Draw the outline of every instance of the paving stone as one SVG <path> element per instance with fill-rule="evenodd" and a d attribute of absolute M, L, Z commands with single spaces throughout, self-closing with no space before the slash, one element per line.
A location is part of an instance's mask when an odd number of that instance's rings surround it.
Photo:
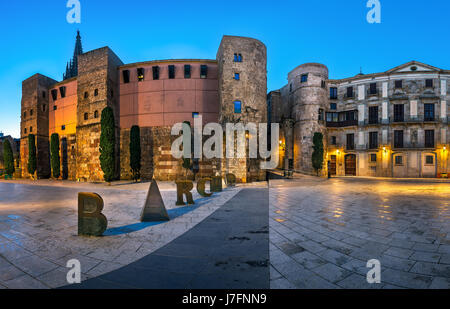
<path fill-rule="evenodd" d="M 431 276 L 427 276 L 418 274 L 391 269 L 385 269 L 381 274 L 381 280 L 383 283 L 387 283 L 395 285 L 400 287 L 407 288 L 420 289 L 424 289 L 429 287 L 431 283 L 433 278 Z"/>
<path fill-rule="evenodd" d="M 450 278 L 446 277 L 434 277 L 434 278 L 430 286 L 428 287 L 431 289 L 450 289 Z"/>
<path fill-rule="evenodd" d="M 391 247 L 385 251 L 384 254 L 392 256 L 406 259 L 412 255 L 414 251 L 411 250 L 394 247 Z"/>
<path fill-rule="evenodd" d="M 58 265 L 50 262 L 37 256 L 33 255 L 14 260 L 13 262 L 15 266 L 33 277 L 37 277 L 50 271 L 58 267 Z"/>
<path fill-rule="evenodd" d="M 433 276 L 437 276 L 448 277 L 450 278 L 450 265 L 439 264 L 423 262 L 416 262 L 412 268 L 411 268 L 410 272 L 415 273 Z"/>
<path fill-rule="evenodd" d="M 351 275 L 351 272 L 343 268 L 336 266 L 335 264 L 327 263 L 327 264 L 314 268 L 312 271 L 320 276 L 325 279 L 333 283 L 334 283 L 343 279 Z"/>
<path fill-rule="evenodd" d="M 278 278 L 280 279 L 272 280 L 270 283 L 270 288 L 273 289 L 297 289 L 297 288 L 294 284 L 290 283 L 287 279 L 283 278 Z"/>
<path fill-rule="evenodd" d="M 382 283 L 378 284 L 378 283 L 369 284 L 367 281 L 366 277 L 358 274 L 353 274 L 336 283 L 339 286 L 345 289 L 379 289 L 383 288 L 384 285 Z"/>
<path fill-rule="evenodd" d="M 8 281 L 6 281 L 3 283 L 7 288 L 12 289 L 48 289 L 49 287 L 45 285 L 41 282 L 26 274 L 13 279 Z"/>
<path fill-rule="evenodd" d="M 433 262 L 437 263 L 440 259 L 441 258 L 441 254 L 429 252 L 416 251 L 414 254 L 409 257 L 409 259 L 417 261 L 429 262 Z"/>
<path fill-rule="evenodd" d="M 291 257 L 298 263 L 304 267 L 308 269 L 311 269 L 316 267 L 327 263 L 327 261 L 323 259 L 318 256 L 306 251 L 302 252 L 295 254 L 294 253 Z"/>

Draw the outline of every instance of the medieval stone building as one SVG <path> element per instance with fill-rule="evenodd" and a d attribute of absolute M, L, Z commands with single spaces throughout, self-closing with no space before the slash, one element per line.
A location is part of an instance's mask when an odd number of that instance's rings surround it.
<path fill-rule="evenodd" d="M 68 64 L 61 83 L 38 73 L 23 82 L 21 121 L 21 166 L 27 166 L 28 156 L 28 134 L 36 135 L 37 157 L 37 178 L 47 178 L 51 176 L 49 141 L 51 134 L 58 133 L 61 143 L 62 179 L 85 181 L 103 181 L 99 158 L 99 146 L 101 130 L 100 121 L 101 112 L 107 106 L 112 107 L 115 112 L 117 145 L 116 154 L 117 179 L 131 179 L 129 159 L 130 128 L 137 124 L 141 130 L 142 166 L 141 173 L 142 179 L 156 178 L 166 180 L 172 180 L 185 175 L 180 161 L 171 156 L 171 143 L 177 137 L 171 136 L 171 128 L 176 122 L 191 121 L 201 115 L 204 123 L 211 122 L 225 123 L 230 122 L 267 122 L 266 96 L 267 92 L 266 67 L 266 46 L 259 41 L 251 38 L 231 36 L 224 36 L 218 50 L 216 59 L 185 59 L 157 60 L 128 64 L 124 64 L 110 48 L 106 47 L 83 53 L 80 34 L 78 32 L 73 59 Z M 223 175 L 232 171 L 241 182 L 262 179 L 266 176 L 251 159 L 234 159 L 214 160 L 200 160 L 198 176 Z M 27 170 L 23 168 L 22 177 L 29 177 Z"/>
<path fill-rule="evenodd" d="M 268 96 L 269 121 L 282 124 L 280 145 L 280 167 L 307 173 L 314 173 L 311 162 L 312 148 L 312 139 L 314 132 L 321 132 L 324 136 L 325 153 L 324 162 L 329 162 L 331 175 L 383 176 L 388 177 L 437 177 L 450 173 L 449 145 L 450 141 L 449 124 L 449 95 L 450 71 L 413 61 L 381 73 L 369 74 L 359 74 L 353 77 L 336 80 L 329 80 L 327 67 L 321 64 L 311 63 L 300 65 L 288 74 L 288 84 L 279 90 L 270 92 Z M 327 173 L 327 163 L 321 173 Z"/>
<path fill-rule="evenodd" d="M 99 158 L 100 122 L 101 111 L 108 105 L 114 109 L 116 124 L 116 179 L 131 179 L 129 156 L 130 128 L 137 124 L 141 130 L 142 166 L 141 173 L 143 180 L 152 178 L 170 180 L 186 176 L 181 161 L 172 157 L 171 146 L 176 137 L 171 135 L 171 129 L 174 124 L 202 117 L 204 123 L 280 123 L 280 168 L 314 174 L 312 165 L 313 137 L 315 132 L 323 133 L 325 150 L 323 176 L 329 171 L 334 175 L 384 176 L 391 177 L 437 177 L 450 172 L 449 155 L 449 97 L 450 71 L 413 61 L 382 73 L 360 74 L 346 79 L 330 80 L 327 66 L 316 63 L 302 64 L 289 73 L 287 86 L 267 94 L 266 47 L 260 41 L 250 38 L 231 36 L 223 36 L 215 59 L 183 59 L 157 60 L 125 64 L 107 46 L 84 53 L 78 32 L 74 54 L 60 83 L 39 73 L 23 81 L 21 129 L 21 166 L 28 166 L 28 134 L 36 135 L 37 157 L 37 177 L 42 178 L 50 177 L 49 138 L 54 133 L 58 133 L 61 141 L 62 178 L 83 181 L 103 181 Z M 201 159 L 197 168 L 199 176 L 223 175 L 233 172 L 241 182 L 265 179 L 265 172 L 259 168 L 259 159 L 235 158 L 231 159 Z M 22 177 L 28 177 L 27 170 L 22 168 Z"/>

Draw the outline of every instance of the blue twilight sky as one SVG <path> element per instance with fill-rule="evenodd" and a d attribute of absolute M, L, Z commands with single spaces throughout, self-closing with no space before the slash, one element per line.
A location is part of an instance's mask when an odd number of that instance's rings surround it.
<path fill-rule="evenodd" d="M 364 73 L 380 72 L 411 60 L 416 60 L 450 70 L 450 0 L 380 0 L 382 7 L 382 24 L 369 24 L 365 19 L 369 10 L 366 6 L 367 0 L 240 0 L 236 1 L 158 0 L 81 0 L 81 24 L 70 24 L 66 22 L 67 0 L 33 0 L 11 1 L 2 0 L 0 4 L 0 38 L 2 43 L 0 50 L 0 131 L 19 138 L 21 87 L 21 81 L 37 72 L 59 80 L 73 52 L 76 30 L 80 29 L 85 51 L 108 45 L 125 63 L 170 58 L 214 58 L 223 34 L 255 37 L 264 42 L 268 50 L 268 91 L 278 89 L 286 83 L 287 73 L 298 65 L 307 62 L 321 62 L 328 66 L 331 78 L 340 78 L 356 75 L 362 66 Z"/>

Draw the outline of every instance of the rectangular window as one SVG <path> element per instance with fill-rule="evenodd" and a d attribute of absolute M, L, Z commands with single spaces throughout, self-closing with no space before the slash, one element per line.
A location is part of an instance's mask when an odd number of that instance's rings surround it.
<path fill-rule="evenodd" d="M 369 132 L 369 148 L 372 149 L 377 149 L 378 147 L 378 132 Z"/>
<path fill-rule="evenodd" d="M 403 81 L 401 80 L 396 80 L 395 83 L 395 89 L 399 89 L 403 88 Z"/>
<path fill-rule="evenodd" d="M 434 104 L 430 104 L 426 103 L 425 105 L 424 103 L 424 121 L 434 121 L 435 119 L 435 108 Z"/>
<path fill-rule="evenodd" d="M 169 79 L 174 79 L 175 77 L 175 66 L 173 65 L 169 65 L 168 68 L 168 75 Z"/>
<path fill-rule="evenodd" d="M 395 130 L 394 133 L 394 148 L 403 148 L 403 130 Z"/>
<path fill-rule="evenodd" d="M 403 156 L 399 155 L 395 157 L 395 164 L 398 165 L 403 165 Z"/>
<path fill-rule="evenodd" d="M 240 80 L 240 73 L 235 73 L 234 76 L 235 81 L 236 80 Z"/>
<path fill-rule="evenodd" d="M 123 83 L 129 83 L 130 81 L 130 72 L 129 70 L 125 70 L 122 72 L 123 76 Z"/>
<path fill-rule="evenodd" d="M 57 105 L 54 105 L 53 108 L 53 110 L 57 110 Z"/>
<path fill-rule="evenodd" d="M 330 90 L 330 99 L 337 99 L 338 95 L 338 91 L 337 87 L 331 87 Z"/>
<path fill-rule="evenodd" d="M 301 75 L 301 83 L 304 83 L 308 81 L 308 74 L 305 74 Z"/>
<path fill-rule="evenodd" d="M 425 148 L 434 148 L 434 130 L 425 130 Z"/>
<path fill-rule="evenodd" d="M 426 158 L 426 164 L 429 165 L 433 165 L 434 163 L 434 157 L 430 155 L 427 155 Z"/>
<path fill-rule="evenodd" d="M 346 137 L 347 141 L 346 148 L 347 146 L 347 150 L 354 150 L 355 145 L 354 142 L 354 134 L 347 134 Z"/>
<path fill-rule="evenodd" d="M 324 111 L 323 109 L 319 109 L 318 114 L 318 119 L 319 121 L 323 121 L 324 119 Z"/>
<path fill-rule="evenodd" d="M 152 69 L 153 76 L 153 80 L 159 80 L 159 66 L 153 66 Z"/>
<path fill-rule="evenodd" d="M 144 68 L 138 68 L 137 71 L 138 82 L 144 81 L 144 76 L 145 78 L 144 74 L 145 70 L 144 72 Z"/>
<path fill-rule="evenodd" d="M 62 125 L 61 128 L 61 130 L 65 130 L 65 125 Z"/>
<path fill-rule="evenodd" d="M 241 101 L 235 101 L 234 104 L 234 113 L 236 113 L 240 114 L 242 110 L 242 106 Z"/>
<path fill-rule="evenodd" d="M 347 87 L 347 98 L 353 98 L 354 94 L 353 91 L 353 87 Z"/>
<path fill-rule="evenodd" d="M 370 106 L 369 109 L 369 124 L 377 124 L 378 122 L 378 106 Z"/>
<path fill-rule="evenodd" d="M 202 79 L 206 79 L 207 77 L 208 70 L 208 66 L 206 65 L 201 65 L 200 68 L 200 78 Z"/>
<path fill-rule="evenodd" d="M 337 141 L 336 136 L 331 136 L 331 143 L 332 145 L 336 145 L 337 143 Z"/>
<path fill-rule="evenodd" d="M 185 65 L 184 68 L 184 78 L 191 78 L 191 66 L 189 65 Z"/>
<path fill-rule="evenodd" d="M 326 82 L 323 80 L 322 79 L 321 86 L 322 88 L 326 88 Z"/>
<path fill-rule="evenodd" d="M 372 83 L 370 84 L 369 93 L 372 95 L 377 94 L 377 85 L 376 83 Z"/>
<path fill-rule="evenodd" d="M 67 87 L 63 86 L 59 88 L 60 92 L 61 98 L 65 98 L 66 94 L 66 88 Z"/>
<path fill-rule="evenodd" d="M 426 82 L 425 83 L 427 88 L 432 88 L 433 86 L 433 80 L 431 79 L 426 79 Z"/>
<path fill-rule="evenodd" d="M 330 110 L 336 110 L 337 108 L 337 104 L 335 103 L 330 103 Z"/>
<path fill-rule="evenodd" d="M 53 101 L 57 100 L 57 91 L 56 89 L 52 89 L 51 92 L 51 94 Z"/>
<path fill-rule="evenodd" d="M 404 105 L 402 104 L 394 104 L 394 122 L 403 122 L 404 120 Z"/>
<path fill-rule="evenodd" d="M 199 117 L 199 113 L 197 112 L 193 112 L 192 114 L 192 118 L 198 118 Z"/>
<path fill-rule="evenodd" d="M 370 162 L 377 162 L 377 155 L 375 154 L 371 154 L 370 157 Z"/>

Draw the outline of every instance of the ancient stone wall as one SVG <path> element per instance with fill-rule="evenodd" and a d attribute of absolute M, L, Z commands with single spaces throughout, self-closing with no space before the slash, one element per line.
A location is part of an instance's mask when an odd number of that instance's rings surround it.
<path fill-rule="evenodd" d="M 118 66 L 123 64 L 117 56 L 107 47 L 81 54 L 78 58 L 78 84 L 77 93 L 78 97 L 77 112 L 77 132 L 76 136 L 77 162 L 77 174 L 76 178 L 80 180 L 103 181 L 103 173 L 101 169 L 99 157 L 99 147 L 101 128 L 100 129 L 101 113 L 106 106 L 112 107 L 114 111 L 116 124 L 116 170 L 118 179 L 120 174 L 119 147 L 120 137 L 119 126 L 118 81 Z"/>
<path fill-rule="evenodd" d="M 265 45 L 261 42 L 255 39 L 242 37 L 228 36 L 224 36 L 221 43 L 217 54 L 217 58 L 219 69 L 219 91 L 220 111 L 219 120 L 222 124 L 239 122 L 245 124 L 252 122 L 257 124 L 262 123 L 267 123 L 268 119 L 267 114 L 267 54 Z M 259 169 L 259 160 L 245 159 L 224 159 L 222 166 L 222 175 L 229 173 L 233 173 L 237 176 L 237 181 L 246 182 L 252 180 L 265 179 L 265 172 Z M 241 112 L 235 112 L 235 101 L 241 101 Z M 239 79 L 234 78 L 236 73 L 239 74 Z"/>
<path fill-rule="evenodd" d="M 48 90 L 50 86 L 56 83 L 56 81 L 40 74 L 36 74 L 22 82 L 21 120 L 21 139 L 20 146 L 22 173 L 22 177 L 30 177 L 27 167 L 28 159 L 28 136 L 30 133 L 36 136 L 37 169 L 36 174 L 38 178 L 46 178 L 50 177 L 49 133 L 49 95 Z"/>

